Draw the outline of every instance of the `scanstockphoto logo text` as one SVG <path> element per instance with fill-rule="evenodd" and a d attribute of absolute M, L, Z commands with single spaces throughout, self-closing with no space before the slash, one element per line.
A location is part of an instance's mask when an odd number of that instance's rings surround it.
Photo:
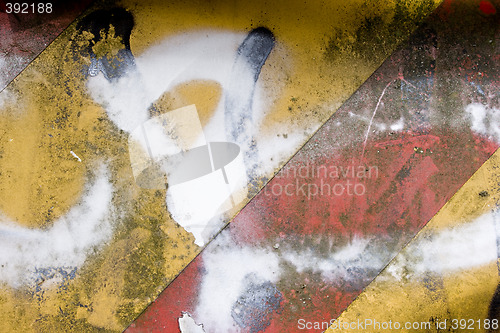
<path fill-rule="evenodd" d="M 500 323 L 498 319 L 480 318 L 457 318 L 440 320 L 436 318 L 431 322 L 427 321 L 400 322 L 391 320 L 387 321 L 381 321 L 371 318 L 367 318 L 363 320 L 358 318 L 356 321 L 343 321 L 336 319 L 332 319 L 329 321 L 307 321 L 304 319 L 299 319 L 296 327 L 300 330 L 309 330 L 313 329 L 318 330 L 320 329 L 324 331 L 328 329 L 333 332 L 338 330 L 342 332 L 357 331 L 365 331 L 372 332 L 373 330 L 382 331 L 386 331 L 401 330 L 406 332 L 410 330 L 415 331 L 444 331 L 471 330 L 469 331 L 480 330 L 496 331 L 500 328 Z"/>
<path fill-rule="evenodd" d="M 332 331 L 366 331 L 370 332 L 374 330 L 382 331 L 389 330 L 401 330 L 406 331 L 410 330 L 425 331 L 429 331 L 433 325 L 429 322 L 420 322 L 416 321 L 412 322 L 408 322 L 378 321 L 375 319 L 371 319 L 367 318 L 367 319 L 348 322 L 349 321 L 340 321 L 333 319 L 329 321 L 315 322 L 307 321 L 304 319 L 299 319 L 297 323 L 298 330 L 309 330 L 313 329 L 318 330 L 318 329 L 325 330 L 329 329 Z M 439 329 L 446 326 L 446 321 L 443 325 L 439 326 L 440 322 L 435 326 Z"/>
<path fill-rule="evenodd" d="M 271 183 L 264 187 L 263 191 L 265 196 L 298 196 L 305 197 L 309 200 L 317 196 L 364 196 L 367 190 L 366 183 L 379 177 L 379 170 L 377 166 L 372 166 L 352 164 L 346 165 L 316 165 L 308 163 L 303 165 L 287 167 L 278 173 Z"/>

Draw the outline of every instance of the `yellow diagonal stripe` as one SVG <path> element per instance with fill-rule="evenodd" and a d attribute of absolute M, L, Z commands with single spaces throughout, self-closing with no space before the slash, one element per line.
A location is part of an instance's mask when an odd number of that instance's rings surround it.
<path fill-rule="evenodd" d="M 56 286 L 42 279 L 27 287 L 13 287 L 6 283 L 0 286 L 0 319 L 4 330 L 10 332 L 67 332 L 122 331 L 201 250 L 194 242 L 194 237 L 172 220 L 165 205 L 165 191 L 141 189 L 135 184 L 127 151 L 127 134 L 120 131 L 108 117 L 104 108 L 88 95 L 83 67 L 91 61 L 74 50 L 87 46 L 92 36 L 78 34 L 75 22 L 40 55 L 0 96 L 0 209 L 5 219 L 20 226 L 38 230 L 51 227 L 54 221 L 68 213 L 82 197 L 92 173 L 99 163 L 106 161 L 110 180 L 114 189 L 112 204 L 119 208 L 111 242 L 87 255 L 85 263 L 73 276 L 61 277 Z M 137 57 L 166 38 L 195 30 L 212 29 L 246 33 L 260 25 L 272 30 L 278 43 L 262 69 L 259 80 L 263 90 L 272 92 L 260 131 L 265 136 L 299 133 L 303 136 L 286 155 L 280 156 L 275 172 L 325 120 L 330 116 L 437 5 L 440 1 L 390 1 L 380 2 L 356 0 L 351 2 L 318 2 L 305 5 L 302 1 L 272 2 L 259 1 L 165 2 L 123 1 L 119 3 L 132 14 L 135 22 L 130 41 L 132 53 Z M 202 123 L 207 123 L 221 94 L 218 84 L 210 81 L 195 81 L 176 86 L 157 101 L 159 109 L 195 104 L 200 105 Z M 120 43 L 110 33 L 105 42 L 92 46 L 96 54 L 114 54 Z M 107 6 L 99 2 L 87 12 Z M 405 17 L 395 17 L 396 7 Z"/>

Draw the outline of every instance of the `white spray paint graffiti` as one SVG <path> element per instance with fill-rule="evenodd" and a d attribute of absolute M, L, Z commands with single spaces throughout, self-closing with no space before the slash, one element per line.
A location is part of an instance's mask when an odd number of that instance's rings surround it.
<path fill-rule="evenodd" d="M 129 132 L 136 128 L 149 119 L 148 107 L 160 97 L 178 84 L 195 80 L 212 80 L 220 83 L 226 92 L 235 52 L 245 36 L 241 33 L 210 31 L 204 31 L 183 34 L 170 38 L 157 45 L 152 47 L 135 59 L 136 68 L 112 83 L 105 79 L 104 75 L 99 75 L 89 80 L 87 85 L 92 98 L 104 106 L 109 117 L 120 129 Z M 214 118 L 204 129 L 205 134 L 210 141 L 225 141 L 225 135 L 224 122 L 220 120 L 223 115 L 223 102 L 217 106 Z M 259 96 L 263 92 L 258 91 L 255 96 Z"/>
<path fill-rule="evenodd" d="M 273 283 L 278 282 L 280 274 L 279 257 L 272 249 L 263 249 L 247 247 L 242 247 L 236 244 L 226 235 L 220 234 L 210 246 L 210 251 L 204 254 L 203 258 L 204 266 L 207 272 L 203 279 L 199 294 L 199 301 L 196 311 L 197 322 L 201 322 L 207 332 L 229 332 L 238 328 L 232 317 L 231 313 L 233 306 L 244 289 L 244 280 L 251 273 L 263 280 Z"/>
<path fill-rule="evenodd" d="M 120 128 L 128 132 L 148 119 L 148 107 L 164 93 L 179 83 L 197 79 L 209 79 L 220 83 L 227 90 L 235 53 L 246 35 L 242 33 L 222 32 L 210 31 L 179 35 L 151 48 L 136 60 L 136 69 L 112 82 L 107 81 L 102 74 L 92 78 L 86 83 L 91 96 L 105 107 L 110 119 Z M 81 203 L 70 210 L 68 214 L 57 220 L 52 227 L 46 230 L 34 230 L 23 228 L 7 221 L 1 222 L 0 237 L 6 239 L 0 245 L 2 251 L 0 259 L 4 265 L 0 271 L 0 280 L 14 286 L 18 286 L 31 280 L 37 268 L 50 267 L 76 267 L 82 265 L 88 251 L 109 239 L 112 229 L 106 215 L 108 211 L 112 189 L 110 184 L 104 182 L 104 172 L 87 192 Z M 212 141 L 225 141 L 224 104 L 224 94 L 211 121 L 204 129 L 204 134 Z M 258 83 L 254 90 L 253 119 L 257 124 L 264 113 L 266 99 Z M 300 143 L 300 139 L 289 141 L 292 145 L 279 145 L 283 152 L 292 152 Z M 5 106 L 6 99 L 10 104 L 14 98 L 5 90 L 1 95 L 0 106 Z M 263 163 L 263 170 L 267 171 L 273 170 L 278 160 L 269 164 Z M 265 148 L 269 141 L 262 143 L 263 151 L 273 151 Z M 72 156 L 81 161 L 78 155 L 71 151 Z M 17 246 L 22 251 L 13 251 Z M 237 87 L 244 90 L 251 87 Z M 75 243 L 69 243 L 74 237 Z"/>
<path fill-rule="evenodd" d="M 497 248 L 494 212 L 483 215 L 471 222 L 459 226 L 447 228 L 436 233 L 421 235 L 399 254 L 387 268 L 388 275 L 399 280 L 416 276 L 422 276 L 428 272 L 444 275 L 485 265 L 497 261 Z"/>
<path fill-rule="evenodd" d="M 360 278 L 356 276 L 353 276 L 352 272 L 357 270 L 370 271 L 374 272 L 384 266 L 384 257 L 379 255 L 379 251 L 375 251 L 373 246 L 368 248 L 371 239 L 364 239 L 356 238 L 347 245 L 337 250 L 330 253 L 326 256 L 322 256 L 312 249 L 305 249 L 300 251 L 286 250 L 282 252 L 282 258 L 294 266 L 299 273 L 307 271 L 321 274 L 322 278 L 329 281 L 352 281 Z"/>
<path fill-rule="evenodd" d="M 468 105 L 465 109 L 466 113 L 470 116 L 471 128 L 474 132 L 485 136 L 489 139 L 500 143 L 500 110 L 494 107 L 490 107 L 482 104 L 477 103 L 473 103 Z"/>
<path fill-rule="evenodd" d="M 0 109 L 2 109 L 7 106 L 12 105 L 16 105 L 16 104 L 18 101 L 18 97 L 7 88 L 5 88 L 0 94 Z"/>
<path fill-rule="evenodd" d="M 202 323 L 207 332 L 236 331 L 240 329 L 231 316 L 231 310 L 243 290 L 244 279 L 251 274 L 275 284 L 285 278 L 283 264 L 292 265 L 298 273 L 308 272 L 321 274 L 322 278 L 332 284 L 343 281 L 351 282 L 360 282 L 359 271 L 365 272 L 361 278 L 370 280 L 376 276 L 394 254 L 394 250 L 379 238 L 368 239 L 364 238 L 355 238 L 348 244 L 323 255 L 313 249 L 294 250 L 287 244 L 271 246 L 241 246 L 223 233 L 204 252 L 203 260 L 205 272 L 201 283 L 196 310 L 192 314 L 196 321 Z M 488 213 L 468 223 L 420 236 L 399 254 L 387 269 L 387 274 L 380 277 L 399 280 L 403 278 L 412 279 L 425 276 L 429 272 L 440 274 L 448 274 L 496 262 L 497 258 L 497 249 L 494 213 Z"/>
<path fill-rule="evenodd" d="M 6 87 L 12 79 L 14 74 L 16 73 L 24 67 L 29 63 L 29 59 L 13 54 L 6 52 L 2 52 L 4 53 L 0 53 L 0 90 Z M 8 43 L 5 44 L 8 45 Z"/>
<path fill-rule="evenodd" d="M 207 224 L 213 216 L 217 216 L 234 207 L 247 197 L 247 180 L 244 162 L 238 145 L 228 142 L 204 142 L 203 131 L 195 105 L 190 105 L 153 118 L 134 130 L 129 137 L 129 155 L 136 183 L 140 186 L 151 189 L 165 189 L 165 175 L 169 186 L 166 199 L 167 205 L 172 216 L 185 230 L 194 234 L 196 245 L 203 246 L 213 232 L 218 231 L 219 227 Z"/>
<path fill-rule="evenodd" d="M 233 32 L 209 30 L 182 34 L 169 38 L 147 50 L 135 59 L 135 66 L 131 66 L 126 74 L 115 80 L 107 80 L 101 73 L 90 79 L 87 84 L 90 95 L 99 103 L 104 106 L 109 117 L 120 129 L 130 133 L 148 120 L 150 106 L 166 92 L 172 89 L 178 84 L 195 80 L 211 80 L 219 83 L 222 88 L 222 96 L 210 120 L 203 130 L 206 141 L 237 141 L 245 161 L 246 168 L 253 168 L 257 177 L 268 175 L 280 162 L 280 158 L 272 159 L 266 154 L 260 158 L 254 152 L 268 152 L 272 149 L 272 156 L 290 155 L 303 141 L 305 134 L 299 135 L 273 146 L 271 140 L 253 141 L 258 135 L 259 124 L 267 108 L 265 100 L 270 98 L 253 79 L 254 72 L 248 69 L 245 73 L 252 76 L 252 80 L 239 80 L 235 86 L 233 69 L 238 48 L 245 40 L 246 34 Z M 248 119 L 237 117 L 228 120 L 228 112 L 224 105 L 228 100 L 233 104 L 241 97 L 250 107 L 252 124 L 241 128 L 241 121 L 248 123 Z M 222 216 L 217 217 L 207 216 L 206 220 L 198 225 L 205 235 L 197 234 L 197 244 L 202 245 L 223 225 Z M 194 215 L 202 215 L 205 211 L 203 206 L 192 207 Z M 241 133 L 240 139 L 228 138 L 227 133 Z M 185 227 L 188 223 L 177 217 L 176 222 Z M 171 197 L 173 189 L 169 188 L 166 197 Z M 170 200 L 169 211 L 175 210 L 171 203 L 176 200 Z M 241 111 L 248 111 L 244 107 Z M 250 134 L 247 129 L 252 129 Z"/>
<path fill-rule="evenodd" d="M 51 227 L 44 230 L 26 228 L 2 219 L 0 226 L 0 281 L 12 287 L 18 287 L 22 285 L 31 283 L 37 279 L 36 270 L 46 268 L 79 267 L 83 264 L 87 256 L 95 249 L 111 238 L 112 232 L 112 227 L 109 214 L 113 189 L 108 177 L 106 168 L 102 167 L 98 172 L 94 181 L 88 185 L 86 192 L 79 203 L 71 208 L 68 213 L 56 220 Z"/>
<path fill-rule="evenodd" d="M 312 249 L 293 250 L 288 245 L 261 247 L 242 246 L 237 244 L 229 237 L 223 233 L 205 250 L 203 258 L 203 266 L 206 272 L 201 284 L 196 310 L 193 314 L 197 321 L 203 323 L 206 332 L 221 332 L 236 331 L 240 329 L 231 314 L 233 308 L 240 296 L 244 293 L 245 281 L 250 275 L 255 280 L 274 284 L 284 278 L 283 265 L 293 266 L 299 273 L 305 271 L 318 272 L 328 281 L 333 282 L 340 279 L 348 281 L 359 278 L 346 270 L 350 268 L 372 270 L 382 269 L 384 261 L 376 258 L 375 254 L 368 247 L 369 239 L 354 239 L 351 243 L 324 257 L 317 255 Z"/>
<path fill-rule="evenodd" d="M 72 151 L 70 151 L 70 154 L 75 158 L 79 161 L 77 162 L 82 162 L 81 158 L 74 152 Z"/>

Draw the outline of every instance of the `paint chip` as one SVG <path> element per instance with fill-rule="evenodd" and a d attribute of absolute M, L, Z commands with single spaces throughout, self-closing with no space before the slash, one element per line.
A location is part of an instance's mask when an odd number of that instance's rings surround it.
<path fill-rule="evenodd" d="M 202 324 L 198 325 L 196 324 L 194 320 L 188 313 L 184 312 L 182 317 L 178 319 L 179 326 L 181 333 L 205 333 L 205 331 Z"/>
<path fill-rule="evenodd" d="M 82 161 L 79 157 L 80 156 L 78 156 L 72 151 L 70 151 L 71 155 L 76 158 L 79 162 L 83 162 Z"/>

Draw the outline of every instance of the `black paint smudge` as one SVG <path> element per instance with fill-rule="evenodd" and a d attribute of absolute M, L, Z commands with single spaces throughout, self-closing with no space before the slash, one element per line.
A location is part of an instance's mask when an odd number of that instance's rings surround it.
<path fill-rule="evenodd" d="M 107 10 L 97 10 L 88 15 L 79 22 L 76 29 L 81 33 L 85 32 L 90 32 L 93 36 L 89 41 L 89 45 L 81 50 L 82 55 L 90 58 L 91 64 L 88 70 L 88 75 L 95 76 L 102 72 L 106 79 L 111 81 L 124 75 L 129 68 L 135 66 L 134 57 L 130 49 L 130 36 L 135 23 L 132 14 L 123 8 L 115 8 Z M 120 38 L 124 49 L 120 49 L 114 57 L 102 56 L 98 58 L 92 49 L 95 44 L 102 40 L 101 32 L 104 36 L 108 36 L 111 25 L 114 29 L 114 38 Z"/>
<path fill-rule="evenodd" d="M 246 164 L 251 169 L 247 171 L 252 180 L 252 166 L 255 162 L 252 157 L 256 154 L 253 125 L 252 108 L 255 86 L 263 66 L 275 44 L 274 34 L 268 29 L 263 27 L 259 27 L 251 31 L 239 47 L 237 52 L 237 56 L 232 68 L 228 92 L 225 101 L 225 122 L 227 131 L 228 139 L 233 142 L 239 144 L 242 149 L 246 153 L 244 157 Z M 241 87 L 252 87 L 245 91 L 241 91 Z"/>

